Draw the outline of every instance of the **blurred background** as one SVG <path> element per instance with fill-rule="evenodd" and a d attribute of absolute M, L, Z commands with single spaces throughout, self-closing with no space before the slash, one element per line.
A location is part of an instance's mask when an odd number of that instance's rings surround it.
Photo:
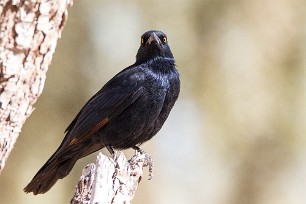
<path fill-rule="evenodd" d="M 96 153 L 79 161 L 68 177 L 59 181 L 47 194 L 35 196 L 23 193 L 22 189 L 57 148 L 64 136 L 63 132 L 85 102 L 113 76 L 122 69 L 135 62 L 135 56 L 140 43 L 140 37 L 145 31 L 153 29 L 161 30 L 167 34 L 181 77 L 181 95 L 163 128 L 151 141 L 142 146 L 155 160 L 155 170 L 153 180 L 148 181 L 146 172 L 133 201 L 134 204 L 184 204 L 188 203 L 197 204 L 207 203 L 212 204 L 306 204 L 306 59 L 306 5 L 304 0 L 250 0 L 240 1 L 212 0 L 156 0 L 150 1 L 134 0 L 126 1 L 96 0 L 86 1 L 74 1 L 74 6 L 69 9 L 69 19 L 60 39 L 48 73 L 44 91 L 35 105 L 36 109 L 27 121 L 0 178 L 0 203 L 16 204 L 69 203 L 84 165 L 95 161 Z"/>

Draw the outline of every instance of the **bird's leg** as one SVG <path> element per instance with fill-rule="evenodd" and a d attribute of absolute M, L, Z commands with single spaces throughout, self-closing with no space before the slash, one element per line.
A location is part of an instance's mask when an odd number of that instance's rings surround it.
<path fill-rule="evenodd" d="M 115 160 L 116 155 L 115 154 L 114 150 L 113 149 L 110 145 L 107 145 L 106 147 L 109 152 L 114 160 Z"/>
<path fill-rule="evenodd" d="M 147 155 L 147 154 L 144 150 L 137 146 L 135 146 L 131 147 L 135 150 L 135 153 L 140 152 L 138 153 L 143 154 Z"/>
<path fill-rule="evenodd" d="M 104 148 L 105 146 L 106 148 L 111 155 L 112 159 L 115 160 L 116 156 L 115 152 L 111 146 L 109 145 L 105 145 L 102 141 L 101 139 L 98 140 Z M 97 133 L 99 136 L 99 138 L 102 138 L 101 134 L 99 132 Z"/>
<path fill-rule="evenodd" d="M 139 152 L 144 151 L 137 146 L 134 146 L 132 147 L 136 152 L 139 151 Z"/>

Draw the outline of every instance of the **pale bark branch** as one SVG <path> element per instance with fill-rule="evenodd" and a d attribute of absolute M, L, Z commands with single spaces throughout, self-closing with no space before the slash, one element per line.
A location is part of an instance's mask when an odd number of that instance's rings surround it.
<path fill-rule="evenodd" d="M 42 92 L 44 86 L 47 70 L 52 58 L 59 37 L 67 20 L 67 7 L 72 4 L 72 0 L 51 0 L 47 1 L 37 0 L 0 0 L 0 174 L 4 167 L 7 159 L 17 139 L 23 125 L 34 109 L 33 106 L 36 101 Z"/>
<path fill-rule="evenodd" d="M 151 157 L 141 150 L 142 151 L 136 151 L 136 154 L 129 160 L 127 160 L 122 152 L 119 152 L 119 156 L 114 159 L 104 156 L 101 152 L 97 157 L 96 163 L 87 165 L 83 170 L 82 175 L 76 189 L 74 196 L 71 201 L 71 204 L 130 204 L 136 192 L 139 183 L 142 177 L 144 167 L 149 166 L 149 176 L 152 177 L 153 167 L 153 163 Z"/>

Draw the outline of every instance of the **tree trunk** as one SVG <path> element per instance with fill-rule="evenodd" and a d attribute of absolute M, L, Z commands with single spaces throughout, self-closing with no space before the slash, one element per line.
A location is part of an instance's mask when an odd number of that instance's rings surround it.
<path fill-rule="evenodd" d="M 25 121 L 30 115 L 34 109 L 33 106 L 43 90 L 47 70 L 50 63 L 58 40 L 66 22 L 68 13 L 67 10 L 68 6 L 72 4 L 72 0 L 51 0 L 47 1 L 37 0 L 0 0 L 0 174 L 4 166 L 7 159 L 15 143 Z"/>

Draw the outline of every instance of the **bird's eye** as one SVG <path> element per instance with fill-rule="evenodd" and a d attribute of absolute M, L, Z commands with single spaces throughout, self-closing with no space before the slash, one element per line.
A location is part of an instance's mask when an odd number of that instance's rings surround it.
<path fill-rule="evenodd" d="M 166 43 L 167 42 L 167 38 L 165 37 L 163 37 L 163 43 Z"/>
<path fill-rule="evenodd" d="M 142 36 L 141 41 L 142 46 L 144 44 L 144 40 Z"/>

